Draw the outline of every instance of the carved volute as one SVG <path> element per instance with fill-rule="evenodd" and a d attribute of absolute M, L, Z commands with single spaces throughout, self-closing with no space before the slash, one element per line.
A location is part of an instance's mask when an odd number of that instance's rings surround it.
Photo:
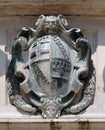
<path fill-rule="evenodd" d="M 58 117 L 62 114 L 67 114 L 71 113 L 73 114 L 78 113 L 87 108 L 92 102 L 94 97 L 95 91 L 95 70 L 92 63 L 91 56 L 91 49 L 88 41 L 83 34 L 79 28 L 74 28 L 68 29 L 68 23 L 65 18 L 61 14 L 57 17 L 53 16 L 47 16 L 41 15 L 36 22 L 34 29 L 29 27 L 25 27 L 21 29 L 21 30 L 17 36 L 14 44 L 12 48 L 12 57 L 7 73 L 6 77 L 7 83 L 7 88 L 10 100 L 13 105 L 22 110 L 28 112 L 32 114 L 42 113 L 42 117 L 53 118 Z M 28 52 L 29 54 L 27 62 L 24 61 L 22 54 L 24 52 Z"/>

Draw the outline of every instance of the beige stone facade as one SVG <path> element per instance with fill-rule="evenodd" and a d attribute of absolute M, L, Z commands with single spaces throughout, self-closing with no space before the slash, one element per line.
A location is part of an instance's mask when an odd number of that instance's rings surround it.
<path fill-rule="evenodd" d="M 96 130 L 105 129 L 105 16 L 105 1 L 101 0 L 57 0 L 17 0 L 19 1 L 11 0 L 1 0 L 0 3 L 0 88 L 1 86 L 0 93 L 0 130 L 36 130 L 42 130 L 40 129 L 47 130 L 71 130 L 69 129 L 78 130 L 84 129 L 87 130 Z M 5 76 L 7 69 L 9 63 L 11 58 L 11 48 L 14 43 L 14 39 L 18 32 L 22 27 L 30 27 L 34 28 L 35 21 L 40 14 L 49 15 L 54 15 L 63 14 L 67 19 L 69 23 L 70 28 L 74 27 L 78 27 L 82 29 L 90 43 L 92 48 L 92 57 L 96 70 L 96 91 L 94 101 L 92 105 L 87 109 L 79 114 L 75 115 L 68 115 L 62 116 L 58 119 L 43 119 L 39 116 L 31 116 L 18 110 L 13 106 L 9 102 L 8 97 L 6 89 L 6 83 Z"/>
<path fill-rule="evenodd" d="M 17 0 L 19 1 L 11 0 L 1 0 L 0 3 L 0 15 L 3 16 L 5 15 L 10 16 L 10 15 L 12 16 L 19 15 L 23 16 L 38 15 L 42 14 L 42 13 L 47 15 L 51 15 L 51 14 L 55 15 L 59 14 L 75 16 L 105 16 L 105 2 L 102 0 L 25 0 Z"/>

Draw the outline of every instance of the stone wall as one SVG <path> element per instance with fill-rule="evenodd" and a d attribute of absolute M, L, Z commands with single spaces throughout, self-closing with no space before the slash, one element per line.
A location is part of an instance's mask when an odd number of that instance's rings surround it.
<path fill-rule="evenodd" d="M 102 1 L 92 0 L 63 0 L 59 1 L 53 0 L 26 0 L 28 1 L 20 0 L 16 1 L 12 0 L 4 0 L 0 2 L 0 58 L 0 88 L 1 86 L 0 93 L 0 130 L 32 130 L 36 129 L 41 130 L 41 129 L 50 130 L 68 130 L 70 129 L 79 130 L 83 129 L 88 130 L 96 130 L 105 129 L 105 72 L 105 60 L 104 62 L 105 56 L 105 20 L 104 16 L 105 8 L 105 2 L 101 0 Z M 82 29 L 90 43 L 92 48 L 92 57 L 96 70 L 96 91 L 94 101 L 89 108 L 79 114 L 75 115 L 66 115 L 62 116 L 58 119 L 43 119 L 39 116 L 31 116 L 18 110 L 13 106 L 9 102 L 7 93 L 6 88 L 6 83 L 5 76 L 7 69 L 9 63 L 11 58 L 11 48 L 14 43 L 14 39 L 18 32 L 22 27 L 27 27 L 29 26 L 34 28 L 34 24 L 36 19 L 40 14 L 51 15 L 55 15 L 62 14 L 66 17 L 69 22 L 70 28 L 74 27 L 74 28 L 78 27 Z"/>
<path fill-rule="evenodd" d="M 0 3 L 0 15 L 3 16 L 11 16 L 19 15 L 24 16 L 35 15 L 39 15 L 43 13 L 43 14 L 50 15 L 52 14 L 55 15 L 59 14 L 75 16 L 105 16 L 105 2 L 102 0 L 96 1 L 98 0 L 26 0 L 28 1 L 22 0 L 17 0 L 19 1 L 11 0 L 1 0 Z"/>

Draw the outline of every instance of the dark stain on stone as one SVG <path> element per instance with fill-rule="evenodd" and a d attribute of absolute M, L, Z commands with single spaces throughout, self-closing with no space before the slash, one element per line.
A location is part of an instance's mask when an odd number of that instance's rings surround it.
<path fill-rule="evenodd" d="M 50 130 L 61 130 L 61 126 L 62 127 L 58 122 L 52 122 L 54 121 L 50 122 Z"/>
<path fill-rule="evenodd" d="M 90 130 L 90 126 L 89 121 L 79 121 L 78 124 L 78 129 L 81 130 Z"/>

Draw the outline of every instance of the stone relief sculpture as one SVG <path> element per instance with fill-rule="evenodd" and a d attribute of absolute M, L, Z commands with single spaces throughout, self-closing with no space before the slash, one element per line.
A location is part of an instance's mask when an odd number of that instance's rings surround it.
<path fill-rule="evenodd" d="M 65 18 L 61 14 L 57 17 L 53 16 L 47 16 L 41 15 L 36 22 L 36 26 L 35 29 L 28 27 L 29 28 L 23 27 L 20 32 L 17 36 L 14 44 L 12 48 L 12 59 L 8 68 L 6 77 L 7 83 L 7 88 L 9 96 L 11 103 L 21 110 L 34 114 L 41 111 L 43 117 L 53 118 L 58 117 L 63 113 L 70 113 L 74 114 L 80 112 L 89 106 L 92 102 L 94 97 L 95 91 L 95 70 L 92 63 L 91 56 L 91 49 L 89 44 L 80 29 L 76 28 L 68 29 L 67 30 L 68 24 Z M 28 52 L 28 60 L 26 63 L 23 58 L 23 52 Z"/>

